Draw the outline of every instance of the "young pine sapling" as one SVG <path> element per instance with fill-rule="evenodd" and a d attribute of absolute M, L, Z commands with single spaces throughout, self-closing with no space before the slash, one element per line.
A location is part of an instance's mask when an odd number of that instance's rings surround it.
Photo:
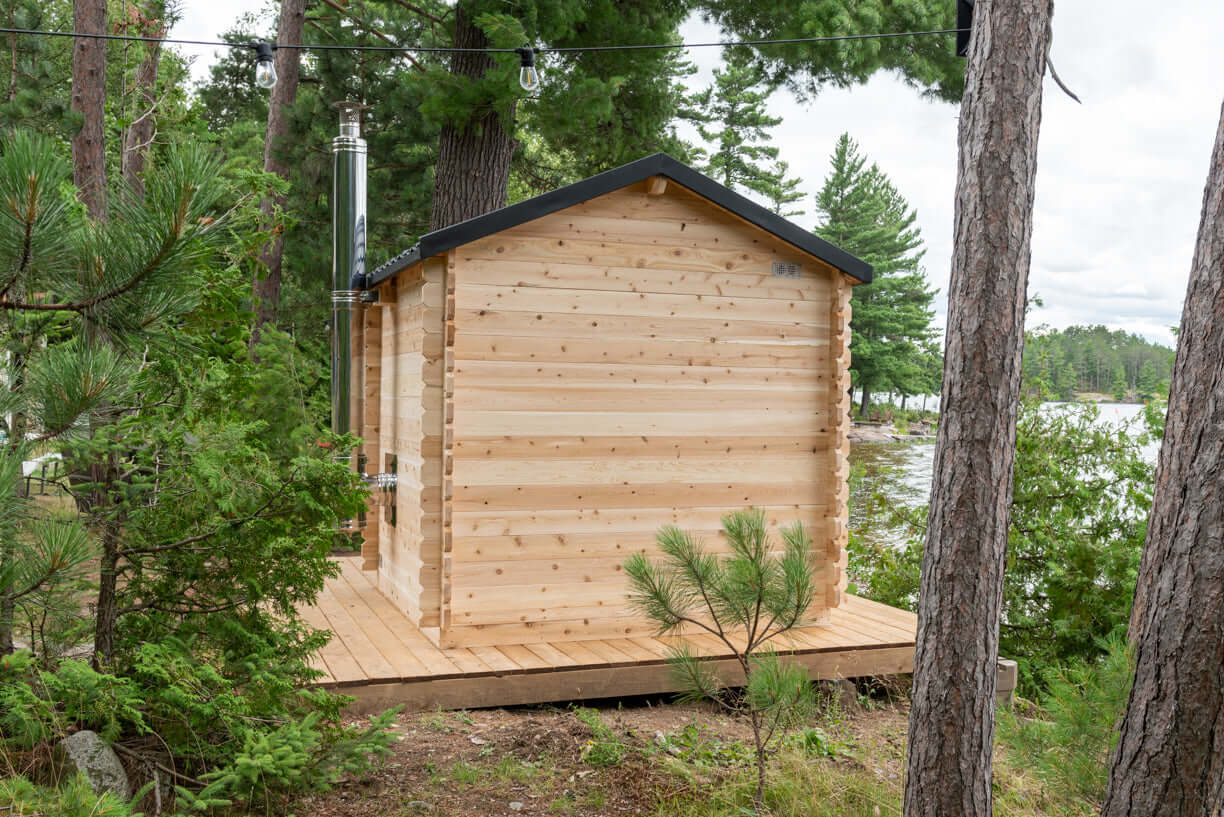
<path fill-rule="evenodd" d="M 757 814 L 763 810 L 766 761 L 774 743 L 811 705 L 813 698 L 806 670 L 796 662 L 783 660 L 772 647 L 773 641 L 801 623 L 814 598 L 812 542 L 800 522 L 782 529 L 783 549 L 776 553 L 762 509 L 737 511 L 722 517 L 722 529 L 732 553 L 724 558 L 707 551 L 701 543 L 675 526 L 662 527 L 656 539 L 663 557 L 657 564 L 638 552 L 624 564 L 631 583 L 630 603 L 658 624 L 660 634 L 701 631 L 719 639 L 738 664 L 739 672 L 735 678 L 721 678 L 710 663 L 701 661 L 683 638 L 673 650 L 672 664 L 685 683 L 685 696 L 691 700 L 711 699 L 726 710 L 747 716 L 753 730 L 757 771 L 754 805 Z M 731 688 L 743 684 L 742 694 Z"/>

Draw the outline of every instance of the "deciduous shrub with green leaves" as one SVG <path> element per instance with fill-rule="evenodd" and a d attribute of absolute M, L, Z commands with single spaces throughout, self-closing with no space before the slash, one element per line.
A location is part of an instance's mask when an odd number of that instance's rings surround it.
<path fill-rule="evenodd" d="M 1162 413 L 1152 406 L 1139 421 L 1118 423 L 1101 420 L 1098 407 L 1087 405 L 1053 406 L 1030 401 L 1022 404 L 1019 417 L 999 653 L 1019 661 L 1021 692 L 1031 696 L 1044 687 L 1047 671 L 1079 661 L 1093 661 L 1104 654 L 1105 638 L 1123 635 L 1128 621 L 1154 483 L 1154 464 L 1144 452 L 1150 440 L 1161 433 Z M 850 574 L 858 592 L 893 606 L 915 609 L 925 524 L 923 512 L 898 518 L 881 498 L 857 492 L 854 501 L 863 503 L 879 523 L 895 525 L 909 538 L 901 547 L 871 542 L 854 530 L 850 535 Z"/>

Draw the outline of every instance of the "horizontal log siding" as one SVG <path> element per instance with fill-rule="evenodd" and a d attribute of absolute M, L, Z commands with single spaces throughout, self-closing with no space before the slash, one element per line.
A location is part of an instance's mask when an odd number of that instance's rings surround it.
<path fill-rule="evenodd" d="M 672 184 L 663 196 L 649 196 L 637 185 L 464 246 L 454 251 L 453 437 L 446 449 L 453 486 L 445 500 L 425 501 L 425 513 L 448 513 L 451 538 L 442 573 L 449 619 L 440 636 L 443 646 L 479 646 L 584 638 L 633 637 L 653 632 L 625 603 L 624 559 L 633 552 L 655 553 L 654 535 L 664 523 L 695 531 L 713 548 L 726 551 L 718 530 L 721 514 L 750 505 L 765 507 L 772 528 L 800 519 L 811 531 L 819 569 L 817 615 L 841 582 L 841 494 L 844 402 L 833 393 L 843 385 L 841 340 L 840 274 Z M 800 278 L 773 276 L 774 261 L 801 265 Z M 424 354 L 444 355 L 444 338 Z"/>

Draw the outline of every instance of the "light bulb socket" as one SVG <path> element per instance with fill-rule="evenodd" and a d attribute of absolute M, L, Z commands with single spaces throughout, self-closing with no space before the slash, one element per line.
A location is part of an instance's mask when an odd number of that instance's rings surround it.
<path fill-rule="evenodd" d="M 515 51 L 520 57 L 520 64 L 522 68 L 535 67 L 535 49 L 530 46 L 524 46 L 515 49 Z"/>
<path fill-rule="evenodd" d="M 255 83 L 259 88 L 270 89 L 275 86 L 277 79 L 274 56 L 276 45 L 262 41 L 253 44 L 256 54 L 255 77 Z"/>

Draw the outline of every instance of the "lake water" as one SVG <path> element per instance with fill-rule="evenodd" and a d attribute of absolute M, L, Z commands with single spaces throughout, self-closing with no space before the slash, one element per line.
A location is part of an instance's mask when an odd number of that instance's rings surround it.
<path fill-rule="evenodd" d="M 933 440 L 915 440 L 900 442 L 864 442 L 851 444 L 850 461 L 852 468 L 861 467 L 865 473 L 859 492 L 872 490 L 886 494 L 891 502 L 902 508 L 922 508 L 929 502 L 932 479 L 935 446 Z M 850 525 L 860 534 L 870 539 L 895 542 L 903 535 L 894 524 L 880 530 L 863 530 L 868 519 L 875 520 L 873 527 L 880 527 L 880 512 L 870 513 L 863 507 L 862 497 L 856 496 L 852 502 Z M 1100 403 L 1100 422 L 1119 424 L 1140 418 L 1144 406 L 1132 403 Z M 1158 443 L 1152 442 L 1144 450 L 1153 464 L 1158 453 Z M 1045 403 L 1046 407 L 1054 408 L 1069 405 L 1065 403 Z"/>

